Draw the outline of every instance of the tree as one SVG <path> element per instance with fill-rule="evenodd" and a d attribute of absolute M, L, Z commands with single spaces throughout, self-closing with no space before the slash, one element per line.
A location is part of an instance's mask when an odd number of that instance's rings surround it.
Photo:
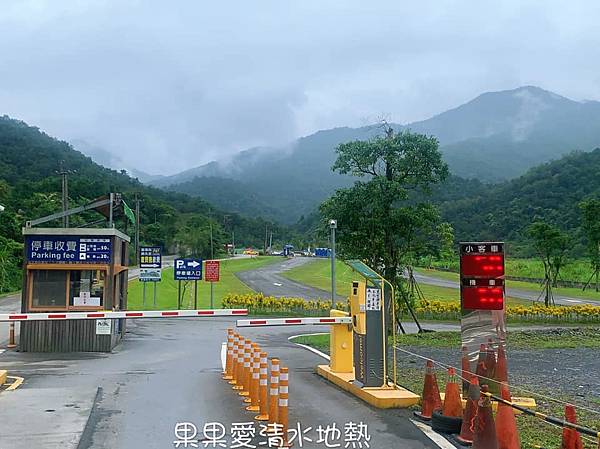
<path fill-rule="evenodd" d="M 600 257 L 600 200 L 596 198 L 583 201 L 579 204 L 582 216 L 582 227 L 587 238 L 587 245 L 591 266 L 593 271 L 588 281 L 583 287 L 584 291 L 591 281 L 595 276 L 595 291 L 599 291 Z"/>
<path fill-rule="evenodd" d="M 385 125 L 385 135 L 366 141 L 357 141 L 341 144 L 336 148 L 337 158 L 332 169 L 342 174 L 349 174 L 361 178 L 352 187 L 338 190 L 319 207 L 323 219 L 334 218 L 338 220 L 337 240 L 340 256 L 365 259 L 372 267 L 383 272 L 385 278 L 398 285 L 403 263 L 410 263 L 416 254 L 425 249 L 429 238 L 434 234 L 439 218 L 438 208 L 427 202 L 417 201 L 417 193 L 429 192 L 429 187 L 444 180 L 448 174 L 447 165 L 443 162 L 436 138 L 405 131 L 397 133 L 390 127 Z"/>
<path fill-rule="evenodd" d="M 527 233 L 531 240 L 533 246 L 544 266 L 545 277 L 544 281 L 545 305 L 548 306 L 553 302 L 552 291 L 552 287 L 556 287 L 558 277 L 561 269 L 566 263 L 567 253 L 570 243 L 569 237 L 556 226 L 544 222 L 538 221 L 531 224 L 528 228 Z"/>

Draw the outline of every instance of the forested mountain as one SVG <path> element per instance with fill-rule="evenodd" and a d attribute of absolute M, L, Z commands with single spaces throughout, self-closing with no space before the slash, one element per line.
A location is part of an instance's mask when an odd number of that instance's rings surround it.
<path fill-rule="evenodd" d="M 194 237 L 195 248 L 206 256 L 210 244 L 208 234 L 209 222 L 212 222 L 216 249 L 220 249 L 224 243 L 232 241 L 232 230 L 235 234 L 236 246 L 263 246 L 266 227 L 273 230 L 275 241 L 284 242 L 293 236 L 290 230 L 280 225 L 270 223 L 260 218 L 248 218 L 216 208 L 203 200 L 180 193 L 166 191 L 144 185 L 126 174 L 102 167 L 71 147 L 68 143 L 57 140 L 22 122 L 5 117 L 0 117 L 0 203 L 6 208 L 0 215 L 0 292 L 18 286 L 21 233 L 21 228 L 27 220 L 50 214 L 61 210 L 61 180 L 58 174 L 60 166 L 69 171 L 69 194 L 71 206 L 82 204 L 110 192 L 122 193 L 125 201 L 133 208 L 136 193 L 141 199 L 141 243 L 163 246 L 167 252 Z M 132 235 L 132 226 L 122 219 L 116 224 L 123 230 Z M 89 216 L 74 216 L 70 222 L 76 226 L 84 223 Z M 59 226 L 60 222 L 49 222 L 48 226 Z M 9 272 L 7 267 L 18 267 Z"/>
<path fill-rule="evenodd" d="M 590 198 L 600 198 L 600 147 L 591 152 L 574 152 L 552 162 L 546 163 L 531 169 L 525 174 L 513 180 L 497 185 L 482 185 L 466 184 L 464 180 L 451 179 L 446 186 L 440 186 L 434 193 L 434 201 L 440 205 L 443 219 L 450 222 L 455 229 L 456 240 L 504 240 L 512 243 L 512 251 L 531 255 L 525 231 L 534 220 L 543 220 L 554 224 L 568 232 L 572 240 L 574 249 L 582 249 L 584 237 L 581 232 L 581 216 L 579 204 L 582 200 Z M 455 189 L 463 185 L 462 193 Z"/>
<path fill-rule="evenodd" d="M 393 125 L 396 129 L 409 128 L 413 131 L 436 136 L 440 141 L 441 149 L 452 173 L 463 178 L 475 178 L 487 182 L 500 182 L 521 175 L 529 168 L 556 158 L 575 150 L 589 151 L 600 145 L 600 102 L 577 102 L 536 87 L 529 86 L 507 91 L 485 93 L 465 104 L 426 120 L 405 125 Z M 381 131 L 376 125 L 362 128 L 338 128 L 319 132 L 297 140 L 287 147 L 273 148 L 254 148 L 240 153 L 230 160 L 213 162 L 175 175 L 154 180 L 154 185 L 198 196 L 240 213 L 253 214 L 257 211 L 283 222 L 292 223 L 315 210 L 316 206 L 336 189 L 349 184 L 352 180 L 331 172 L 330 168 L 335 158 L 334 149 L 339 143 L 367 139 Z M 224 194 L 217 178 L 232 180 L 230 192 Z"/>

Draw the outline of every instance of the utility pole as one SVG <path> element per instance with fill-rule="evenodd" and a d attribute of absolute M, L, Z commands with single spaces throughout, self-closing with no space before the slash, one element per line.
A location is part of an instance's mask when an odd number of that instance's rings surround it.
<path fill-rule="evenodd" d="M 263 252 L 265 256 L 267 253 L 267 247 L 268 233 L 267 224 L 265 224 L 265 232 L 264 247 L 264 251 Z"/>
<path fill-rule="evenodd" d="M 331 288 L 332 304 L 332 308 L 335 309 L 336 299 L 336 288 L 335 265 L 335 234 L 337 226 L 337 220 L 333 219 L 329 219 L 329 225 L 331 232 Z"/>
<path fill-rule="evenodd" d="M 272 250 L 272 245 L 273 233 L 271 229 L 270 233 L 269 244 L 269 248 L 271 252 Z"/>
<path fill-rule="evenodd" d="M 136 217 L 135 234 L 135 240 L 136 260 L 138 264 L 140 260 L 140 249 L 139 251 L 140 243 L 140 200 L 139 195 L 136 191 L 135 198 L 135 213 Z"/>
<path fill-rule="evenodd" d="M 64 168 L 64 161 L 60 161 L 60 168 L 57 173 L 61 176 L 62 180 L 62 210 L 64 214 L 69 208 L 68 199 L 68 177 L 69 171 Z M 63 228 L 69 228 L 69 217 L 65 215 L 63 218 Z"/>

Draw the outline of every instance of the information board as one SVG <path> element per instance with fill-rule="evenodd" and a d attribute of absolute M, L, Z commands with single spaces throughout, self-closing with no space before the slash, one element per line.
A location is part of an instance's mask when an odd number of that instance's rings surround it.
<path fill-rule="evenodd" d="M 151 246 L 141 246 L 140 249 L 140 253 L 139 268 L 156 268 L 160 269 L 162 266 L 162 262 L 161 247 Z"/>
<path fill-rule="evenodd" d="M 205 272 L 204 277 L 205 281 L 210 282 L 219 282 L 220 278 L 220 261 L 216 260 L 206 260 L 205 263 Z"/>
<path fill-rule="evenodd" d="M 112 258 L 112 243 L 110 238 L 102 237 L 85 237 L 66 235 L 62 236 L 58 235 L 33 235 L 27 237 L 25 242 L 26 246 L 27 261 L 37 263 L 94 263 L 109 264 Z"/>

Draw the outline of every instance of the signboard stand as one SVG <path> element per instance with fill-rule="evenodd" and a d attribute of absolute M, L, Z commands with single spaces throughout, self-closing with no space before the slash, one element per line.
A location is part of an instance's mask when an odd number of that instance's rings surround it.
<path fill-rule="evenodd" d="M 207 260 L 205 263 L 205 280 L 210 282 L 210 307 L 213 308 L 214 306 L 214 282 L 219 282 L 220 276 L 220 261 L 216 260 Z"/>
<path fill-rule="evenodd" d="M 161 281 L 162 258 L 161 251 L 161 247 L 150 247 L 146 246 L 144 247 L 140 247 L 140 258 L 139 263 L 140 271 L 139 280 L 144 283 L 143 290 L 143 305 L 146 306 L 146 282 L 153 282 L 153 304 L 155 308 L 157 304 L 157 282 Z"/>
<path fill-rule="evenodd" d="M 197 309 L 197 281 L 194 281 L 194 309 Z M 212 309 L 212 306 L 211 307 Z"/>
<path fill-rule="evenodd" d="M 182 309 L 181 308 L 181 280 L 179 280 L 178 283 L 178 310 Z"/>
<path fill-rule="evenodd" d="M 471 368 L 471 372 L 475 372 L 480 348 L 482 344 L 486 349 L 490 345 L 494 350 L 500 346 L 505 347 L 507 329 L 505 318 L 505 288 L 504 281 L 505 267 L 504 242 L 460 242 L 460 291 L 462 316 L 461 323 L 462 346 L 468 351 Z"/>

